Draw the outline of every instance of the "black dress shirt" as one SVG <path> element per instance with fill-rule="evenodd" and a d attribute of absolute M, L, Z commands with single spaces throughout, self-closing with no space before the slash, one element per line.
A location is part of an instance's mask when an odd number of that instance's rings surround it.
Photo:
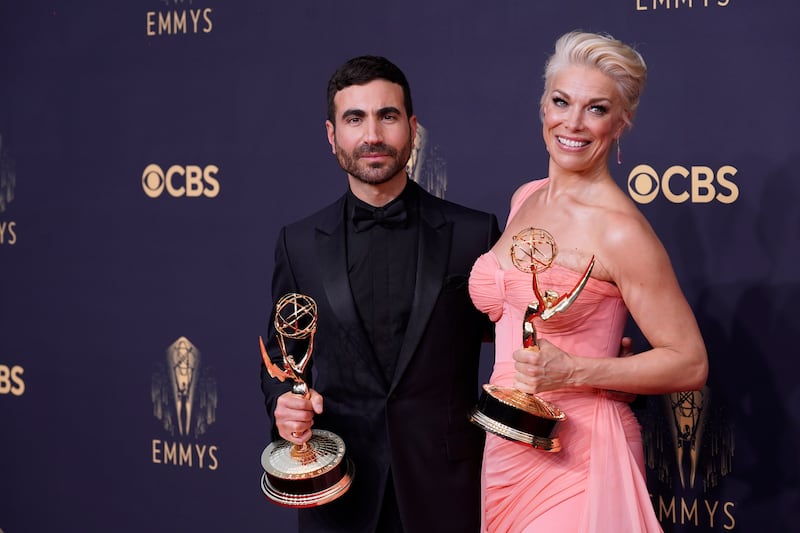
<path fill-rule="evenodd" d="M 348 271 L 350 284 L 356 307 L 387 381 L 391 383 L 397 359 L 403 342 L 414 295 L 416 273 L 419 221 L 418 200 L 415 188 L 406 186 L 400 196 L 382 208 L 376 208 L 358 199 L 352 192 L 348 193 L 346 206 Z M 353 218 L 362 215 L 356 210 L 375 212 L 375 223 L 369 223 L 366 229 L 357 228 Z M 383 213 L 396 211 L 399 203 L 405 205 L 405 215 L 391 217 L 400 220 L 387 220 Z"/>

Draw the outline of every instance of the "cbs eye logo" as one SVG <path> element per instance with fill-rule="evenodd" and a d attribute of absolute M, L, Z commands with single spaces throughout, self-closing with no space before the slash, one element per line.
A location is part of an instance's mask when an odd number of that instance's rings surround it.
<path fill-rule="evenodd" d="M 209 165 L 202 167 L 195 165 L 188 165 L 184 166 L 176 165 L 170 166 L 165 173 L 158 164 L 149 164 L 145 169 L 142 176 L 142 186 L 146 195 L 151 198 L 158 198 L 166 190 L 171 197 L 197 197 L 204 196 L 208 198 L 214 198 L 219 194 L 220 188 L 219 182 L 216 177 L 219 169 L 216 165 Z"/>
<path fill-rule="evenodd" d="M 693 166 L 689 168 L 677 165 L 670 167 L 661 176 L 651 166 L 642 164 L 635 167 L 628 176 L 628 192 L 633 200 L 641 204 L 647 204 L 653 201 L 660 194 L 670 202 L 675 203 L 704 203 L 717 202 L 727 204 L 733 203 L 738 199 L 739 191 L 738 186 L 730 179 L 737 174 L 737 168 L 725 164 L 715 171 L 711 168 L 706 166 Z"/>

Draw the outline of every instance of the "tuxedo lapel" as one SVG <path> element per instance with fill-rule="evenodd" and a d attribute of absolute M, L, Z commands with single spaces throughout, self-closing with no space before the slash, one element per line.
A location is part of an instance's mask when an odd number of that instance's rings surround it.
<path fill-rule="evenodd" d="M 392 389 L 396 386 L 415 352 L 427 325 L 430 315 L 437 300 L 446 274 L 449 260 L 452 232 L 452 225 L 447 222 L 435 204 L 437 200 L 420 189 L 420 230 L 415 290 L 410 317 L 398 359 L 392 384 Z"/>
<path fill-rule="evenodd" d="M 346 243 L 346 230 L 344 212 L 344 197 L 327 211 L 317 226 L 315 241 L 318 254 L 311 260 L 319 261 L 325 293 L 333 316 L 325 318 L 330 320 L 340 328 L 338 334 L 331 332 L 331 339 L 340 338 L 346 339 L 356 353 L 351 354 L 358 361 L 342 361 L 342 364 L 362 364 L 368 366 L 370 372 L 385 382 L 384 374 L 378 365 L 365 330 L 359 318 L 350 286 L 347 268 Z"/>

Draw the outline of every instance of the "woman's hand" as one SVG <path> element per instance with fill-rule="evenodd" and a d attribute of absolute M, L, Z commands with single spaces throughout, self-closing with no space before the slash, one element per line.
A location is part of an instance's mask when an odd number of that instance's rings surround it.
<path fill-rule="evenodd" d="M 573 357 L 545 339 L 538 339 L 538 347 L 530 348 L 522 348 L 515 351 L 512 356 L 515 362 L 514 387 L 523 392 L 531 394 L 572 386 L 571 380 L 574 372 L 574 362 Z"/>
<path fill-rule="evenodd" d="M 563 388 L 581 385 L 575 382 L 576 358 L 556 346 L 545 339 L 539 339 L 537 348 L 522 348 L 514 352 L 512 356 L 515 362 L 514 387 L 523 392 L 533 394 Z M 629 403 L 636 399 L 636 395 L 631 393 L 610 390 L 605 393 L 612 399 Z M 621 341 L 618 357 L 629 357 L 633 355 L 631 338 L 625 336 Z"/>

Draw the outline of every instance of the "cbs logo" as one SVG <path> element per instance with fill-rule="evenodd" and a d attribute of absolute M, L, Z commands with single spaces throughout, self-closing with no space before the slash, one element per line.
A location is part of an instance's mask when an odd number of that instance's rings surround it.
<path fill-rule="evenodd" d="M 196 165 L 188 165 L 184 166 L 176 165 L 170 166 L 165 173 L 159 165 L 151 164 L 145 168 L 142 177 L 142 186 L 146 195 L 151 198 L 157 198 L 166 190 L 171 197 L 197 197 L 204 196 L 208 198 L 214 198 L 219 194 L 220 188 L 219 182 L 216 178 L 219 168 L 215 165 L 208 165 L 202 168 Z"/>
<path fill-rule="evenodd" d="M 726 204 L 734 203 L 738 198 L 739 192 L 738 186 L 730 178 L 736 175 L 738 169 L 729 165 L 722 166 L 715 171 L 711 168 L 706 166 L 693 166 L 689 168 L 677 165 L 669 167 L 661 176 L 651 166 L 642 164 L 635 167 L 628 176 L 628 192 L 633 200 L 641 204 L 647 204 L 651 202 L 660 194 L 673 203 L 683 203 L 689 201 L 693 203 L 708 203 L 715 201 Z"/>
<path fill-rule="evenodd" d="M 0 395 L 5 394 L 12 394 L 16 396 L 21 396 L 25 390 L 25 383 L 21 376 L 25 370 L 20 366 L 16 365 L 10 368 L 6 365 L 0 364 Z"/>

